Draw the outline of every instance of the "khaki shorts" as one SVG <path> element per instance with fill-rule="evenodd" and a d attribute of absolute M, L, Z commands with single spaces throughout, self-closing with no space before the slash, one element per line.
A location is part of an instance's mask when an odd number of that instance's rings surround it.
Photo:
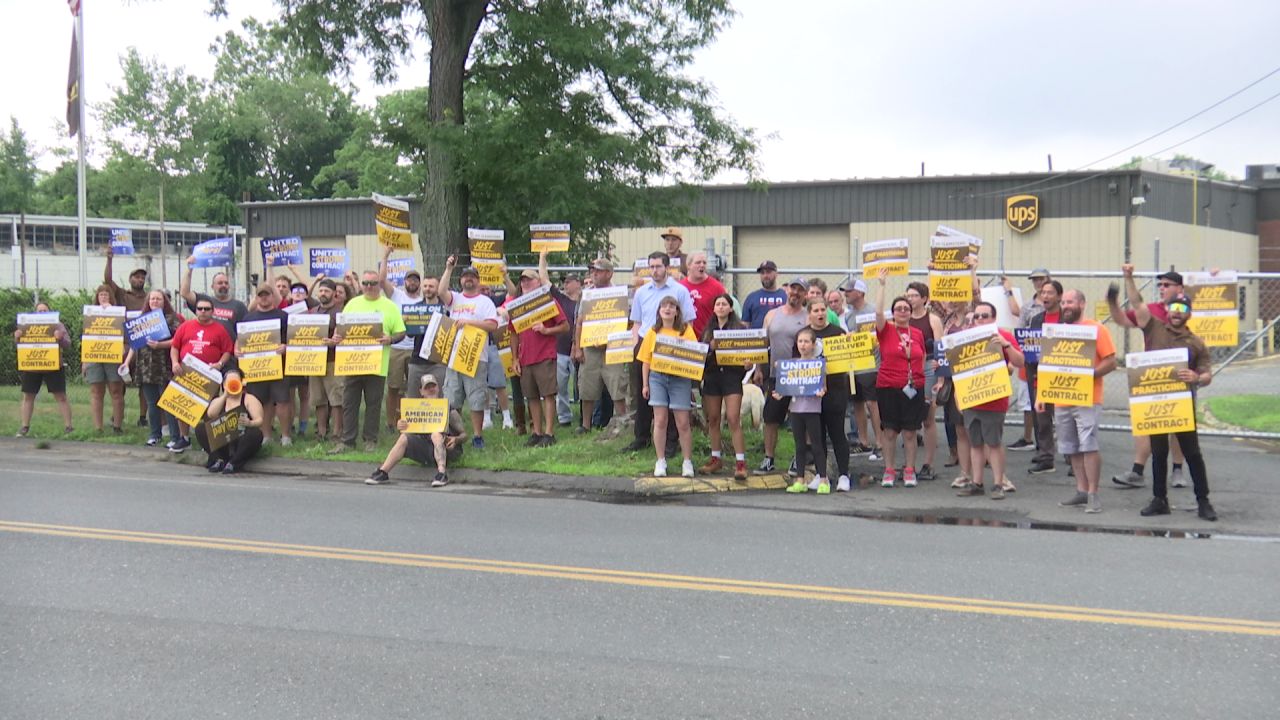
<path fill-rule="evenodd" d="M 521 368 L 520 383 L 525 399 L 530 400 L 554 397 L 557 393 L 558 389 L 556 374 L 556 360 L 550 359 Z"/>
<path fill-rule="evenodd" d="M 322 377 L 309 377 L 311 399 L 313 406 L 318 407 L 328 406 L 333 407 L 343 407 L 343 394 L 345 383 L 345 377 L 335 377 L 334 372 L 334 363 L 329 361 L 326 368 L 326 375 Z"/>
<path fill-rule="evenodd" d="M 628 396 L 630 363 L 622 363 L 611 365 L 605 365 L 605 346 L 583 348 L 584 359 L 579 369 L 579 392 L 581 400 L 598 403 L 602 396 L 602 389 L 607 389 L 612 401 L 624 401 Z"/>
<path fill-rule="evenodd" d="M 413 351 L 408 349 L 402 349 L 390 348 L 389 366 L 387 376 L 387 388 L 402 394 L 407 386 L 407 376 L 408 360 Z"/>
<path fill-rule="evenodd" d="M 115 383 L 122 383 L 123 381 L 118 372 L 119 364 L 107 363 L 84 363 L 82 367 L 83 376 L 88 384 Z"/>

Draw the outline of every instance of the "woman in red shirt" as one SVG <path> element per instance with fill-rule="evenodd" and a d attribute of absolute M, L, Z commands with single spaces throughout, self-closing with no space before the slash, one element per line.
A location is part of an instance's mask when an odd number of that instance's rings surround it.
<path fill-rule="evenodd" d="M 903 478 L 905 487 L 915 487 L 917 483 L 915 468 L 916 436 L 922 425 L 926 407 L 924 392 L 925 379 L 924 370 L 925 343 L 922 331 L 910 325 L 912 306 L 904 296 L 895 297 L 890 305 L 891 317 L 885 315 L 885 287 L 888 269 L 882 269 L 878 278 L 876 330 L 881 353 L 881 361 L 876 384 L 883 438 L 885 470 L 881 485 L 886 488 L 894 486 L 896 479 L 895 455 L 898 436 L 902 435 L 906 458 Z"/>

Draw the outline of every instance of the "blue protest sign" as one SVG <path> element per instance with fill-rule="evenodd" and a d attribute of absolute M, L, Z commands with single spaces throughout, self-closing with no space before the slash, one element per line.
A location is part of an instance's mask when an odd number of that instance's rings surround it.
<path fill-rule="evenodd" d="M 414 262 L 413 258 L 388 259 L 388 270 L 387 279 L 393 283 L 396 287 L 403 287 L 406 274 L 410 271 L 414 269 Z"/>
<path fill-rule="evenodd" d="M 944 378 L 951 377 L 951 369 L 946 354 L 944 346 L 942 342 L 936 342 L 934 348 L 934 358 L 936 361 L 936 377 Z"/>
<path fill-rule="evenodd" d="M 349 268 L 348 259 L 348 251 L 344 248 L 313 248 L 309 250 L 310 262 L 309 275 L 313 277 L 320 275 L 330 278 L 341 279 L 346 273 Z"/>
<path fill-rule="evenodd" d="M 161 341 L 169 339 L 171 335 L 162 310 L 157 309 L 126 320 L 124 324 L 124 329 L 129 346 L 136 350 L 146 347 L 149 340 Z"/>
<path fill-rule="evenodd" d="M 301 238 L 297 236 L 265 238 L 261 240 L 261 249 L 264 267 L 278 267 L 302 264 Z"/>
<path fill-rule="evenodd" d="M 135 250 L 132 241 L 131 229 L 115 228 L 110 230 L 112 255 L 135 255 Z"/>
<path fill-rule="evenodd" d="M 778 360 L 775 367 L 777 371 L 775 389 L 780 395 L 797 397 L 804 396 L 815 396 L 824 385 L 825 369 L 825 361 L 821 359 L 808 360 L 804 359 Z"/>
<path fill-rule="evenodd" d="M 1040 343 L 1042 335 L 1042 329 L 1016 328 L 1013 333 L 1024 355 L 1026 364 L 1038 364 L 1040 356 Z"/>
<path fill-rule="evenodd" d="M 211 267 L 228 267 L 232 264 L 233 246 L 233 239 L 229 237 L 223 237 L 209 240 L 192 247 L 192 255 L 195 259 L 194 267 L 198 268 Z"/>

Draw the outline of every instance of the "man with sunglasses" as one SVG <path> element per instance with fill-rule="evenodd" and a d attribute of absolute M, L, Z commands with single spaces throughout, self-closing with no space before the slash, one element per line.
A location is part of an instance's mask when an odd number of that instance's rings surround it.
<path fill-rule="evenodd" d="M 1190 384 L 1194 398 L 1195 390 L 1212 382 L 1211 358 L 1205 343 L 1186 327 L 1192 311 L 1191 300 L 1180 292 L 1167 297 L 1161 305 L 1166 319 L 1161 321 L 1149 309 L 1152 305 L 1144 305 L 1133 276 L 1133 266 L 1127 263 L 1123 267 L 1128 302 L 1134 309 L 1134 319 L 1143 332 L 1146 350 L 1186 348 L 1188 352 L 1188 368 L 1178 371 L 1177 379 Z M 1169 515 L 1170 511 L 1167 495 L 1167 456 L 1171 437 L 1176 438 L 1190 471 L 1198 506 L 1198 516 L 1207 521 L 1216 521 L 1217 515 L 1208 498 L 1209 492 L 1206 466 L 1198 442 L 1198 433 L 1194 429 L 1183 432 L 1148 436 L 1153 472 L 1153 498 L 1150 504 L 1139 513 L 1143 516 Z"/>
<path fill-rule="evenodd" d="M 1156 280 L 1159 302 L 1148 303 L 1144 307 L 1149 316 L 1160 322 L 1168 322 L 1168 315 L 1165 304 L 1169 299 L 1183 294 L 1183 279 L 1180 273 L 1172 270 L 1157 276 Z M 1135 436 L 1133 465 L 1130 471 L 1112 477 L 1113 483 L 1124 488 L 1141 488 L 1144 484 L 1143 477 L 1146 463 L 1153 456 L 1149 436 Z M 1143 329 L 1138 321 L 1137 308 L 1131 302 L 1129 309 L 1123 310 L 1119 307 L 1118 289 L 1113 285 L 1109 290 L 1107 298 L 1110 313 L 1120 327 Z M 1185 487 L 1186 483 L 1183 475 L 1184 457 L 1176 438 L 1172 444 L 1174 454 L 1172 480 L 1173 487 Z M 1152 350 L 1151 339 L 1144 334 L 1144 350 Z M 1133 265 L 1127 265 L 1129 276 L 1133 271 Z"/>
<path fill-rule="evenodd" d="M 210 283 L 214 295 L 193 292 L 191 288 L 192 275 L 196 258 L 193 253 L 187 260 L 187 268 L 180 283 L 179 295 L 193 312 L 200 302 L 208 302 L 212 307 L 212 319 L 220 325 L 233 341 L 236 337 L 236 325 L 243 320 L 248 311 L 246 304 L 232 297 L 229 276 L 224 272 L 220 271 L 214 274 Z"/>
<path fill-rule="evenodd" d="M 377 313 L 381 315 L 383 334 L 377 341 L 382 347 L 380 370 L 375 374 L 346 376 L 343 394 L 343 422 L 341 442 L 329 451 L 335 454 L 355 448 L 362 398 L 366 406 L 362 436 L 365 442 L 365 451 L 376 449 L 380 427 L 383 394 L 390 363 L 390 346 L 404 338 L 406 333 L 400 306 L 383 294 L 381 277 L 374 271 L 365 271 L 360 279 L 361 294 L 349 300 L 343 310 L 344 313 Z M 336 334 L 333 339 L 336 345 L 342 339 Z"/>
<path fill-rule="evenodd" d="M 182 323 L 174 333 L 170 350 L 171 369 L 175 377 L 183 371 L 182 361 L 187 355 L 192 355 L 221 371 L 228 363 L 234 351 L 234 342 L 221 323 L 214 321 L 215 304 L 206 296 L 202 296 L 192 304 L 197 317 Z M 170 452 L 181 453 L 190 446 L 189 436 L 174 438 Z M 181 426 L 184 431 L 189 432 L 189 428 Z"/>

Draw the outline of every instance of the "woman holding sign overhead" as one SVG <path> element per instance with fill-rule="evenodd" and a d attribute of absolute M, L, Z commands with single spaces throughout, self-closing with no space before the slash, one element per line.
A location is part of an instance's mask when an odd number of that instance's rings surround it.
<path fill-rule="evenodd" d="M 257 454 L 263 443 L 263 435 L 260 429 L 264 419 L 263 406 L 256 397 L 244 391 L 244 383 L 239 371 L 232 368 L 224 373 L 221 393 L 211 401 L 205 415 L 205 420 L 196 426 L 197 441 L 209 456 L 206 468 L 209 472 L 232 474 L 243 469 L 244 465 Z"/>
<path fill-rule="evenodd" d="M 885 315 L 885 288 L 888 269 L 881 269 L 878 278 L 876 313 L 876 331 L 881 353 L 881 361 L 876 384 L 882 429 L 885 470 L 881 484 L 885 488 L 893 487 L 896 481 L 895 457 L 898 435 L 902 436 L 906 458 L 903 479 L 905 487 L 915 487 L 917 483 L 915 469 L 916 437 L 921 428 L 926 410 L 924 391 L 925 380 L 924 371 L 925 339 L 923 333 L 911 324 L 912 305 L 905 296 L 894 297 L 890 305 L 891 316 Z"/>
<path fill-rule="evenodd" d="M 153 289 L 147 296 L 147 305 L 142 312 L 162 311 L 170 336 L 165 340 L 148 340 L 146 345 L 136 350 L 131 347 L 120 369 L 125 370 L 137 358 L 137 377 L 146 405 L 146 414 L 149 424 L 150 432 L 146 444 L 150 448 L 158 445 L 162 436 L 162 424 L 167 422 L 171 444 L 178 441 L 181 436 L 177 418 L 157 406 L 160 397 L 172 377 L 169 351 L 172 345 L 172 337 L 182 322 L 173 314 L 163 291 Z"/>
<path fill-rule="evenodd" d="M 721 425 L 722 411 L 727 417 L 735 453 L 735 480 L 742 482 L 747 479 L 745 445 L 741 423 L 742 385 L 746 366 L 722 365 L 717 361 L 715 331 L 741 330 L 746 328 L 733 309 L 732 298 L 728 293 L 722 293 L 714 298 L 711 318 L 705 327 L 701 341 L 710 345 L 701 386 L 711 447 L 711 459 L 697 471 L 703 474 L 718 472 L 723 467 Z"/>
<path fill-rule="evenodd" d="M 694 477 L 690 415 L 692 407 L 692 383 L 690 379 L 652 370 L 651 366 L 658 335 L 668 336 L 693 341 L 697 339 L 691 326 L 686 323 L 678 301 L 672 297 L 664 297 L 659 303 L 656 323 L 647 331 L 637 354 L 637 360 L 641 362 L 642 396 L 653 409 L 653 438 L 665 438 L 669 415 L 673 413 L 683 457 L 682 476 L 688 478 Z M 666 477 L 667 469 L 666 447 L 664 442 L 655 442 L 656 458 L 654 473 L 657 477 Z"/>

